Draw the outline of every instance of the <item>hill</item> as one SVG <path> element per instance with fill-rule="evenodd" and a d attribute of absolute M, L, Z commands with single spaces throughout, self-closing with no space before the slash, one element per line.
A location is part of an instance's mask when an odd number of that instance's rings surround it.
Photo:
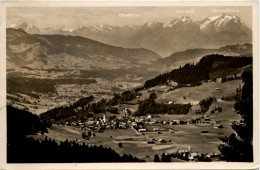
<path fill-rule="evenodd" d="M 199 48 L 193 49 L 189 49 L 171 54 L 170 56 L 164 58 L 160 58 L 156 61 L 154 63 L 155 66 L 160 66 L 160 67 L 165 69 L 165 71 L 172 69 L 178 68 L 180 65 L 184 65 L 187 63 L 195 63 L 199 61 L 203 56 L 211 54 L 219 54 L 227 56 L 245 56 L 249 57 L 252 56 L 252 44 L 245 43 L 247 44 L 226 45 L 219 48 L 213 49 L 205 49 Z"/>
<path fill-rule="evenodd" d="M 169 81 L 173 81 L 178 83 L 179 87 L 180 86 L 187 84 L 192 85 L 197 85 L 201 84 L 202 81 L 205 81 L 210 79 L 210 73 L 212 73 L 225 70 L 226 69 L 234 69 L 243 67 L 252 64 L 252 58 L 250 57 L 234 57 L 215 54 L 211 54 L 213 55 L 208 55 L 204 57 L 196 64 L 187 64 L 184 66 L 177 69 L 175 69 L 170 72 L 162 74 L 156 77 L 145 82 L 144 87 L 147 88 L 153 87 L 157 85 L 163 85 L 168 84 Z"/>
<path fill-rule="evenodd" d="M 54 140 L 49 139 L 45 138 L 45 140 L 40 140 L 25 136 L 30 135 L 37 133 L 38 131 L 42 131 L 42 134 L 48 133 L 46 127 L 48 125 L 41 122 L 38 116 L 34 115 L 29 112 L 17 109 L 7 105 L 7 162 L 10 163 L 61 163 L 84 162 L 139 162 L 144 161 L 130 155 L 120 155 L 112 149 L 101 146 L 90 146 L 83 144 L 84 145 L 79 144 L 74 141 L 66 141 L 58 143 Z"/>
<path fill-rule="evenodd" d="M 159 55 L 149 50 L 142 48 L 137 48 L 133 49 L 117 47 L 98 42 L 90 39 L 77 36 L 53 35 L 28 34 L 21 29 L 7 28 L 7 66 L 24 67 L 24 66 L 35 69 L 81 69 L 86 70 L 103 69 L 107 69 L 130 68 L 136 66 L 147 64 L 159 58 Z"/>

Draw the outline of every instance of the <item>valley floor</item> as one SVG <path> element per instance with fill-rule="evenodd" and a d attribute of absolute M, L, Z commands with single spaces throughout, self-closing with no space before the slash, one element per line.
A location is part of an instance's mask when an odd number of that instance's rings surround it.
<path fill-rule="evenodd" d="M 218 79 L 217 82 L 212 82 L 204 83 L 200 86 L 192 87 L 185 87 L 170 91 L 164 91 L 170 87 L 166 86 L 158 86 L 152 89 L 141 91 L 142 95 L 141 97 L 130 102 L 130 104 L 121 104 L 116 106 L 119 111 L 118 117 L 124 117 L 125 114 L 123 110 L 127 107 L 133 114 L 138 108 L 138 100 L 146 100 L 153 89 L 157 96 L 156 102 L 161 103 L 166 103 L 170 101 L 178 103 L 191 103 L 192 106 L 188 114 L 184 115 L 176 115 L 160 114 L 152 116 L 152 120 L 159 123 L 151 125 L 146 123 L 145 127 L 149 130 L 147 132 L 139 133 L 129 126 L 127 129 L 106 129 L 101 133 L 96 132 L 95 136 L 91 137 L 87 140 L 82 138 L 82 130 L 76 127 L 65 125 L 56 125 L 54 124 L 52 128 L 48 129 L 48 133 L 35 135 L 32 137 L 43 139 L 46 137 L 56 140 L 56 141 L 75 140 L 79 143 L 84 143 L 90 145 L 101 145 L 111 148 L 120 154 L 130 154 L 146 161 L 153 162 L 155 154 L 161 155 L 163 153 L 170 154 L 185 150 L 202 154 L 219 154 L 218 145 L 221 143 L 220 138 L 229 135 L 234 132 L 231 126 L 232 124 L 240 121 L 241 117 L 235 112 L 234 107 L 235 101 L 225 101 L 220 98 L 224 97 L 228 97 L 236 94 L 236 89 L 242 86 L 242 80 L 236 80 L 222 83 Z M 217 101 L 213 102 L 208 111 L 205 113 L 196 114 L 195 110 L 199 108 L 199 101 L 209 97 L 215 97 Z M 205 116 L 209 117 L 210 121 L 207 123 L 191 123 L 192 120 Z M 182 124 L 172 125 L 168 123 L 160 123 L 164 121 L 168 122 L 174 120 L 185 121 L 188 123 Z M 221 107 L 223 111 L 212 114 L 211 111 L 217 107 Z M 94 116 L 100 117 L 104 114 L 98 114 Z M 158 131 L 153 131 L 152 128 L 158 128 Z M 182 161 L 175 158 L 171 161 Z M 155 141 L 149 145 L 148 141 Z M 119 143 L 122 143 L 123 147 L 119 147 Z M 110 113 L 107 118 L 114 115 Z M 224 128 L 217 128 L 221 125 Z"/>
<path fill-rule="evenodd" d="M 90 145 L 101 145 L 111 148 L 120 154 L 130 154 L 146 161 L 153 161 L 155 154 L 169 153 L 167 154 L 175 153 L 179 150 L 188 150 L 195 152 L 207 154 L 210 153 L 219 153 L 218 146 L 221 142 L 219 138 L 230 135 L 233 131 L 231 127 L 232 122 L 237 122 L 241 119 L 239 115 L 235 113 L 232 109 L 234 102 L 227 102 L 221 101 L 214 104 L 223 107 L 223 111 L 210 116 L 211 122 L 210 124 L 192 124 L 172 125 L 166 124 L 150 125 L 146 125 L 147 130 L 156 127 L 159 129 L 159 133 L 151 130 L 142 134 L 138 133 L 130 127 L 126 129 L 107 129 L 102 133 L 95 133 L 96 136 L 92 137 L 88 140 L 82 139 L 81 135 L 83 131 L 75 127 L 64 125 L 54 125 L 43 135 L 34 135 L 34 137 L 44 139 L 46 136 L 57 141 L 75 140 L 79 143 L 84 143 Z M 153 120 L 187 120 L 193 118 L 203 116 L 201 115 L 187 114 L 189 115 L 161 115 L 157 117 Z M 146 142 L 154 140 L 155 144 L 149 144 Z M 223 128 L 215 128 L 219 124 L 223 125 Z M 123 148 L 117 145 L 122 142 Z M 160 142 L 163 138 L 166 142 Z M 202 131 L 207 131 L 207 133 L 202 133 Z"/>

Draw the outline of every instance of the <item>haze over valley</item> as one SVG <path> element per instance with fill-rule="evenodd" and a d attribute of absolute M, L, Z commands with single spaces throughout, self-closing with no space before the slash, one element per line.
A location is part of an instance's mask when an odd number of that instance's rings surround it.
<path fill-rule="evenodd" d="M 38 23 L 22 18 L 16 23 L 11 23 L 17 19 L 9 20 L 6 31 L 7 99 L 10 134 L 15 131 L 14 119 L 21 117 L 21 121 L 17 125 L 26 127 L 20 131 L 25 138 L 18 144 L 11 138 L 12 147 L 16 146 L 21 149 L 17 154 L 24 152 L 22 145 L 29 147 L 28 142 L 36 143 L 22 162 L 28 162 L 37 158 L 30 157 L 39 146 L 48 148 L 48 141 L 56 151 L 56 156 L 44 157 L 48 150 L 41 149 L 42 157 L 38 157 L 41 162 L 79 162 L 112 162 L 137 162 L 141 161 L 153 162 L 214 161 L 229 161 L 225 155 L 224 138 L 235 132 L 234 126 L 240 126 L 243 120 L 248 121 L 239 110 L 241 101 L 250 101 L 252 72 L 253 60 L 252 28 L 238 16 L 225 13 L 213 16 L 203 15 L 194 20 L 191 15 L 169 18 L 162 21 L 146 22 L 140 20 L 140 24 L 131 24 L 121 25 L 105 24 L 104 16 L 100 14 L 103 24 L 91 25 L 75 24 L 73 28 L 44 27 Z M 80 154 L 90 153 L 95 156 L 77 157 L 64 157 L 63 152 L 74 153 L 74 148 L 83 148 L 76 151 Z M 10 162 L 17 162 L 14 150 L 10 149 Z M 101 151 L 108 155 L 101 158 L 97 154 Z M 89 22 L 99 14 L 92 13 Z"/>

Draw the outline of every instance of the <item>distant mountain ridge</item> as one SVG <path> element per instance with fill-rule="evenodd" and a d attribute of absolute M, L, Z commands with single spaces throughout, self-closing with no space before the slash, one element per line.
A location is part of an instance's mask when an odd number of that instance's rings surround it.
<path fill-rule="evenodd" d="M 246 43 L 245 44 L 227 45 L 219 48 L 213 49 L 202 49 L 204 48 L 189 49 L 171 54 L 170 56 L 156 60 L 154 64 L 158 66 L 160 65 L 161 68 L 165 68 L 165 71 L 172 69 L 177 68 L 181 65 L 183 65 L 187 63 L 195 63 L 199 61 L 203 56 L 211 54 L 221 54 L 225 56 L 239 56 L 252 57 L 253 50 L 252 48 L 252 44 Z"/>
<path fill-rule="evenodd" d="M 157 60 L 161 56 L 151 51 L 143 48 L 129 49 L 113 46 L 98 42 L 87 38 L 76 36 L 54 35 L 28 34 L 21 29 L 15 29 L 9 28 L 7 31 L 7 67 L 15 66 L 18 67 L 24 67 L 24 66 L 35 69 L 82 69 L 89 70 L 102 68 L 105 69 L 130 68 L 134 66 L 137 67 L 151 62 Z"/>
<path fill-rule="evenodd" d="M 167 57 L 162 58 L 157 54 L 149 50 L 141 48 L 135 49 L 129 49 L 112 46 L 92 40 L 82 37 L 76 36 L 54 35 L 30 34 L 26 33 L 23 29 L 18 29 L 7 28 L 7 67 L 8 69 L 25 67 L 33 69 L 78 69 L 82 70 L 119 69 L 130 69 L 138 71 L 141 69 L 145 72 L 150 71 L 161 73 L 162 72 L 166 72 L 184 65 L 187 63 L 197 63 L 203 56 L 211 54 L 220 54 L 230 56 L 252 56 L 252 44 L 248 44 L 226 45 L 216 49 L 196 48 L 173 53 Z"/>
<path fill-rule="evenodd" d="M 39 29 L 35 26 L 24 23 L 15 27 L 24 29 L 26 32 L 34 34 L 55 34 L 79 36 L 89 38 L 106 44 L 128 48 L 144 48 L 149 49 L 163 56 L 169 56 L 171 53 L 188 49 L 201 48 L 217 48 L 229 44 L 237 44 L 252 43 L 252 32 L 239 17 L 227 14 L 224 14 L 207 18 L 201 21 L 193 21 L 190 17 L 184 16 L 178 19 L 174 19 L 167 23 L 156 22 L 146 23 L 142 25 L 126 26 L 118 27 L 120 26 L 101 25 L 77 28 L 75 29 L 67 28 L 56 30 L 50 29 L 52 28 Z"/>

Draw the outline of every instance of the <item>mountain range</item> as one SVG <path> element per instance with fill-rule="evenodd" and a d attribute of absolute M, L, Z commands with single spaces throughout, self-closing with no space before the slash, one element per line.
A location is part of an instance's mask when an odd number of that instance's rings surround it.
<path fill-rule="evenodd" d="M 231 56 L 252 56 L 252 44 L 244 44 L 228 45 L 213 49 L 199 48 L 189 49 L 173 53 L 167 57 L 163 57 L 150 50 L 142 48 L 125 48 L 113 46 L 79 36 L 61 35 L 28 34 L 22 29 L 7 28 L 7 67 L 8 69 L 25 67 L 33 69 L 78 69 L 83 70 L 118 69 L 131 70 L 135 72 L 142 70 L 148 74 L 149 70 L 157 73 L 170 71 L 171 70 L 187 63 L 196 63 L 204 56 L 210 54 L 219 54 Z"/>
<path fill-rule="evenodd" d="M 56 34 L 63 35 L 80 36 L 114 46 L 119 46 L 125 48 L 144 48 L 149 49 L 164 57 L 168 56 L 175 52 L 182 51 L 187 49 L 202 48 L 200 47 L 206 48 L 215 49 L 228 44 L 237 44 L 252 43 L 252 32 L 239 17 L 227 14 L 224 14 L 206 18 L 201 21 L 193 21 L 190 17 L 184 16 L 178 19 L 174 19 L 167 23 L 158 22 L 146 23 L 142 25 L 130 25 L 121 26 L 101 25 L 86 27 L 82 27 L 74 29 L 68 28 L 54 30 L 50 28 L 38 28 L 34 25 L 29 25 L 25 23 L 15 26 L 16 29 L 20 28 L 31 34 L 47 34 L 51 35 Z"/>
<path fill-rule="evenodd" d="M 112 69 L 125 68 L 138 67 L 155 61 L 161 57 L 152 51 L 142 48 L 135 48 L 131 49 L 113 46 L 102 43 L 86 38 L 78 36 L 60 35 L 27 34 L 23 29 L 19 29 L 7 28 L 7 68 L 18 67 L 28 67 L 34 69 L 83 69 L 87 70 L 104 69 Z"/>

